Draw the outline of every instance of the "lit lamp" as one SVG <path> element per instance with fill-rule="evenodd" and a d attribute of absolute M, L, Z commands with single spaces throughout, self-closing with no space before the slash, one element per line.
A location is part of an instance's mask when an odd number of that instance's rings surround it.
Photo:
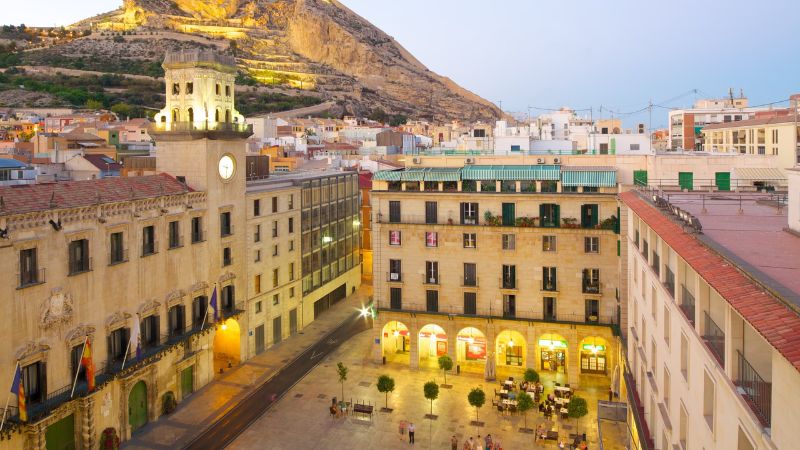
<path fill-rule="evenodd" d="M 333 238 L 329 236 L 323 236 L 322 238 L 322 242 L 325 243 L 329 243 L 333 241 Z"/>
<path fill-rule="evenodd" d="M 468 342 L 470 345 L 475 343 L 473 342 L 475 342 L 474 337 L 470 336 L 468 338 Z"/>
<path fill-rule="evenodd" d="M 355 227 L 359 227 L 361 224 L 361 222 L 357 219 L 353 221 L 353 226 Z"/>
<path fill-rule="evenodd" d="M 393 336 L 396 337 L 398 337 L 400 333 L 399 332 L 398 330 L 394 330 L 393 332 Z"/>
<path fill-rule="evenodd" d="M 221 330 L 223 331 L 227 330 L 227 323 L 225 322 L 224 321 L 221 325 Z"/>
<path fill-rule="evenodd" d="M 508 343 L 508 346 L 513 348 L 514 347 L 514 343 L 513 339 L 510 339 Z"/>

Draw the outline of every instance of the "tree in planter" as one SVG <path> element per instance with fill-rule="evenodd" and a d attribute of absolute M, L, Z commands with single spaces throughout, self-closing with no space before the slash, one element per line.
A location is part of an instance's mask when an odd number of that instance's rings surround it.
<path fill-rule="evenodd" d="M 444 376 L 444 384 L 447 384 L 446 379 L 446 375 L 447 371 L 451 370 L 453 366 L 453 362 L 451 358 L 447 355 L 443 355 L 438 358 L 438 365 L 441 370 L 443 370 Z"/>
<path fill-rule="evenodd" d="M 424 384 L 424 395 L 426 399 L 430 400 L 431 404 L 431 411 L 430 415 L 432 416 L 432 407 L 433 401 L 437 399 L 439 394 L 439 388 L 438 384 L 434 381 L 430 381 Z"/>
<path fill-rule="evenodd" d="M 377 388 L 380 392 L 385 394 L 386 398 L 386 408 L 388 411 L 388 393 L 392 392 L 395 388 L 395 383 L 394 379 L 387 375 L 381 375 L 378 379 L 377 384 Z"/>
<path fill-rule="evenodd" d="M 524 380 L 528 382 L 529 383 L 533 383 L 538 382 L 540 378 L 538 373 L 533 369 L 529 368 L 525 371 L 524 376 Z"/>
<path fill-rule="evenodd" d="M 476 408 L 476 421 L 478 421 L 478 411 L 485 403 L 486 398 L 485 394 L 483 390 L 479 388 L 473 388 L 468 395 L 468 401 L 470 405 Z"/>
<path fill-rule="evenodd" d="M 343 388 L 344 383 L 347 379 L 348 369 L 346 366 L 344 366 L 342 362 L 338 362 L 337 365 L 337 371 L 339 379 L 340 384 L 341 382 L 342 390 L 342 401 L 344 401 L 344 397 Z"/>
<path fill-rule="evenodd" d="M 535 405 L 534 401 L 528 393 L 522 391 L 517 397 L 517 408 L 519 412 L 523 415 L 524 419 L 524 429 L 528 431 L 527 424 L 527 416 L 526 412 L 531 409 L 533 409 Z"/>
<path fill-rule="evenodd" d="M 588 414 L 588 409 L 586 400 L 581 397 L 572 397 L 568 405 L 568 417 L 576 419 L 576 434 L 578 434 L 578 420 L 582 417 Z"/>

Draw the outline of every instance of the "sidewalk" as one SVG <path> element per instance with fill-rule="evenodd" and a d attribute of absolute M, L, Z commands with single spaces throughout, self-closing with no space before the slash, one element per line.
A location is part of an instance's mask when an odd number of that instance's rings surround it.
<path fill-rule="evenodd" d="M 363 283 L 360 289 L 338 304 L 332 307 L 298 334 L 287 339 L 234 368 L 230 369 L 181 403 L 173 413 L 147 425 L 121 447 L 128 449 L 169 449 L 182 448 L 195 436 L 232 408 L 252 390 L 262 384 L 294 358 L 334 329 L 359 308 L 368 303 L 373 287 Z"/>

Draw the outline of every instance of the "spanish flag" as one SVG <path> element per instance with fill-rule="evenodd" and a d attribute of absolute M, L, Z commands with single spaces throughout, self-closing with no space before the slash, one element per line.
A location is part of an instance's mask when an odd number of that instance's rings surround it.
<path fill-rule="evenodd" d="M 84 348 L 80 363 L 84 368 L 88 386 L 89 393 L 95 389 L 95 380 L 94 367 L 92 357 L 91 343 L 87 340 L 84 346 Z"/>
<path fill-rule="evenodd" d="M 11 392 L 17 395 L 18 400 L 19 420 L 26 423 L 28 419 L 27 414 L 26 406 L 26 402 L 23 383 L 22 378 L 21 368 L 18 364 L 17 366 L 13 381 L 12 383 Z"/>

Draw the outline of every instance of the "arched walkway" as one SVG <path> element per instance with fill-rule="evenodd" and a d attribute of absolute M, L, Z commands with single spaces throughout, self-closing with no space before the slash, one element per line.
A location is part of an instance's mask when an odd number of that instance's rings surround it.
<path fill-rule="evenodd" d="M 543 371 L 548 371 L 558 373 L 566 373 L 567 367 L 567 354 L 568 346 L 567 342 L 561 335 L 549 333 L 541 335 L 537 343 L 539 351 L 539 358 L 540 362 L 539 369 Z"/>
<path fill-rule="evenodd" d="M 187 112 L 188 120 L 190 123 L 194 122 L 194 115 L 193 108 L 189 107 Z"/>
<path fill-rule="evenodd" d="M 472 327 L 466 327 L 459 331 L 456 338 L 456 362 L 460 367 L 462 371 L 466 371 L 483 373 L 488 353 L 486 337 L 479 329 Z"/>
<path fill-rule="evenodd" d="M 214 370 L 217 375 L 220 371 L 239 364 L 241 359 L 241 334 L 239 323 L 234 319 L 230 318 L 224 320 L 217 325 L 213 343 L 214 363 Z"/>
<path fill-rule="evenodd" d="M 382 354 L 386 359 L 387 362 L 394 362 L 408 365 L 410 362 L 410 352 L 411 348 L 409 329 L 404 323 L 397 321 L 390 321 L 382 328 Z"/>
<path fill-rule="evenodd" d="M 609 373 L 607 361 L 607 352 L 609 349 L 608 343 L 604 338 L 591 336 L 582 340 L 579 346 L 580 360 L 579 370 L 581 374 L 600 374 L 605 375 Z"/>
<path fill-rule="evenodd" d="M 128 418 L 128 422 L 131 428 L 131 434 L 148 423 L 148 408 L 147 387 L 144 381 L 139 381 L 134 385 L 129 394 L 128 403 L 128 409 L 129 413 Z"/>
<path fill-rule="evenodd" d="M 434 324 L 428 324 L 420 329 L 418 345 L 419 353 L 419 367 L 438 368 L 438 357 L 448 354 L 448 346 L 446 333 L 441 326 Z"/>
<path fill-rule="evenodd" d="M 526 354 L 527 344 L 524 337 L 520 332 L 511 330 L 504 330 L 496 337 L 496 362 L 498 367 L 502 366 L 517 367 L 524 367 Z"/>

